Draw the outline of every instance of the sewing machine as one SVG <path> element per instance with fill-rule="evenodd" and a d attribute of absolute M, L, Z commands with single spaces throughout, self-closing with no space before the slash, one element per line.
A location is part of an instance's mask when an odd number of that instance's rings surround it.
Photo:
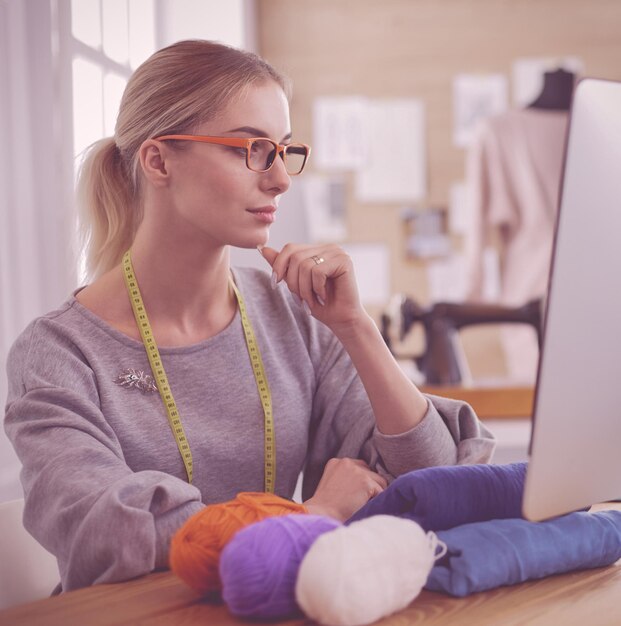
<path fill-rule="evenodd" d="M 397 307 L 392 306 L 392 311 L 385 311 L 381 317 L 381 333 L 389 348 L 394 353 L 391 329 L 395 322 L 399 322 L 399 337 L 402 342 L 415 324 L 419 323 L 423 326 L 426 346 L 421 354 L 411 356 L 420 371 L 425 377 L 426 385 L 459 385 L 463 380 L 463 365 L 458 342 L 458 331 L 463 327 L 482 324 L 499 323 L 519 323 L 531 325 L 537 334 L 539 346 L 541 346 L 543 313 L 542 299 L 533 300 L 519 307 L 509 307 L 491 304 L 447 303 L 441 302 L 425 308 L 409 297 L 401 296 Z"/>

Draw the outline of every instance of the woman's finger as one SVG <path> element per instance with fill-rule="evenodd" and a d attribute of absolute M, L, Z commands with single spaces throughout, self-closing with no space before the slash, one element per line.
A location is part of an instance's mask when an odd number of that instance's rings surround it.
<path fill-rule="evenodd" d="M 272 261 L 271 265 L 274 272 L 277 276 L 279 282 L 285 278 L 288 272 L 290 263 L 292 258 L 296 252 L 302 246 L 299 244 L 295 244 L 287 243 Z"/>
<path fill-rule="evenodd" d="M 300 295 L 312 308 L 317 303 L 325 302 L 325 287 L 330 271 L 330 263 L 322 256 L 315 254 L 305 260 L 300 266 L 299 285 L 300 291 Z M 316 299 L 319 294 L 320 300 Z"/>
<path fill-rule="evenodd" d="M 327 283 L 328 277 L 321 265 L 325 260 L 318 264 L 313 268 L 311 268 L 312 291 L 316 299 L 320 305 L 325 305 L 328 299 L 327 290 Z"/>
<path fill-rule="evenodd" d="M 378 484 L 381 490 L 383 490 L 388 486 L 388 482 L 387 481 L 384 477 L 379 474 L 375 472 L 372 472 L 372 477 L 374 481 Z"/>
<path fill-rule="evenodd" d="M 279 251 L 275 249 L 268 246 L 264 246 L 262 247 L 258 247 L 257 249 L 259 252 L 268 263 L 272 267 L 275 261 L 279 254 Z"/>
<path fill-rule="evenodd" d="M 375 482 L 372 482 L 369 487 L 368 492 L 369 499 L 370 499 L 382 493 L 383 489 L 382 487 Z"/>
<path fill-rule="evenodd" d="M 313 248 L 301 248 L 290 254 L 286 273 L 284 279 L 291 291 L 296 294 L 312 308 L 316 303 L 315 296 L 313 289 L 313 275 L 314 271 L 320 271 L 324 274 L 330 269 L 324 258 L 319 256 L 320 250 Z M 322 263 L 325 267 L 319 268 Z M 317 259 L 323 259 L 320 263 Z"/>

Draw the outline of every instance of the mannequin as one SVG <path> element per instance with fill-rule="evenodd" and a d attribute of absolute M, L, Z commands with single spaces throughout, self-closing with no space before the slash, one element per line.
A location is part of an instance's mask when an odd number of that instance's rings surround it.
<path fill-rule="evenodd" d="M 537 98 L 525 108 L 512 110 L 483 120 L 466 157 L 466 180 L 472 214 L 465 240 L 467 283 L 467 300 L 474 303 L 483 300 L 483 252 L 491 241 L 496 241 L 501 261 L 500 273 L 501 293 L 497 304 L 517 308 L 529 301 L 543 297 L 546 291 L 557 206 L 565 137 L 573 92 L 574 74 L 562 69 L 544 73 L 543 88 Z M 508 377 L 517 383 L 534 384 L 538 355 L 537 337 L 530 328 L 518 324 L 501 329 L 501 339 Z"/>
<path fill-rule="evenodd" d="M 568 111 L 570 108 L 573 92 L 575 77 L 573 73 L 567 71 L 562 68 L 558 68 L 557 70 L 544 73 L 544 82 L 542 90 L 538 96 L 528 107 L 529 108 L 552 110 L 563 110 Z"/>

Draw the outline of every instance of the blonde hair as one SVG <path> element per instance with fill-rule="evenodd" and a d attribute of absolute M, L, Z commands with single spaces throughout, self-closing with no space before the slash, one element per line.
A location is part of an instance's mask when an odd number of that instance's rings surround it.
<path fill-rule="evenodd" d="M 188 133 L 215 115 L 253 83 L 271 80 L 280 85 L 287 96 L 291 93 L 288 80 L 257 55 L 217 43 L 201 40 L 180 41 L 156 52 L 137 69 L 129 80 L 121 100 L 114 137 L 102 139 L 88 148 L 81 166 L 77 186 L 77 195 L 82 249 L 85 254 L 87 274 L 92 280 L 120 263 L 123 253 L 131 246 L 143 215 L 140 186 L 139 148 L 146 139 L 166 134 Z"/>

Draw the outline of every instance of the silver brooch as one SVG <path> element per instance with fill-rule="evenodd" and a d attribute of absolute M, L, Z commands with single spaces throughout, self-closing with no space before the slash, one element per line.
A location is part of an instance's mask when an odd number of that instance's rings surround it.
<path fill-rule="evenodd" d="M 117 385 L 128 388 L 138 388 L 142 393 L 156 392 L 158 390 L 153 377 L 140 370 L 129 368 L 124 370 L 112 381 Z"/>

